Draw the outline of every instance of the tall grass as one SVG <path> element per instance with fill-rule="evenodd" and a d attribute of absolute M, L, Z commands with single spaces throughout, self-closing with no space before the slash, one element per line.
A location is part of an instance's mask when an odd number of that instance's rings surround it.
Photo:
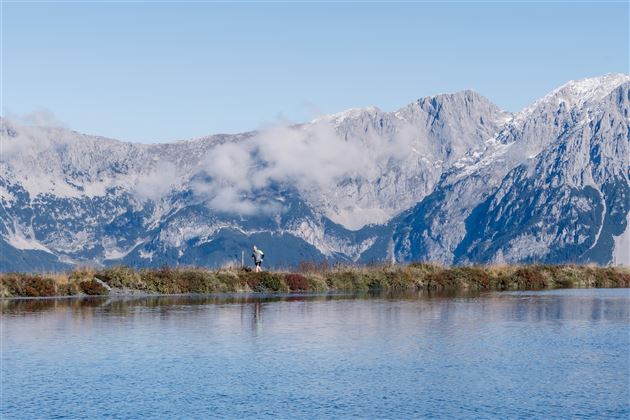
<path fill-rule="evenodd" d="M 0 297 L 91 295 L 107 295 L 110 288 L 116 293 L 139 292 L 150 294 L 171 294 L 243 292 L 340 291 L 452 290 L 510 290 L 578 287 L 630 287 L 630 269 L 620 268 L 574 265 L 521 265 L 446 267 L 434 264 L 414 263 L 408 265 L 334 266 L 302 263 L 295 272 L 279 271 L 267 271 L 259 273 L 235 269 L 212 270 L 190 267 L 147 269 L 138 270 L 123 266 L 99 269 L 87 268 L 78 268 L 65 273 L 42 274 L 9 273 L 0 275 Z"/>

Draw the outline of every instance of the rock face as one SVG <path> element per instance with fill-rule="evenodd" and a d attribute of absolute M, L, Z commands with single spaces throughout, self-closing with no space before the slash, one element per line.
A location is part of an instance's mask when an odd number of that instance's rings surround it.
<path fill-rule="evenodd" d="M 20 126 L 3 118 L 1 122 L 0 199 L 0 271 L 32 271 L 61 269 L 78 264 L 152 266 L 167 264 L 215 266 L 238 263 L 254 243 L 264 249 L 270 266 L 293 266 L 302 261 L 399 261 L 426 260 L 462 264 L 489 262 L 594 262 L 602 264 L 629 264 L 630 258 L 628 224 L 630 188 L 629 175 L 629 75 L 608 75 L 598 78 L 569 82 L 518 114 L 505 113 L 477 93 L 469 91 L 421 99 L 395 112 L 383 112 L 375 108 L 355 109 L 294 126 L 233 135 L 219 135 L 168 144 L 147 145 L 127 143 L 80 134 L 64 128 Z"/>
<path fill-rule="evenodd" d="M 551 262 L 574 261 L 607 264 L 613 259 L 615 237 L 622 235 L 627 228 L 627 217 L 630 206 L 630 189 L 628 181 L 629 157 L 629 142 L 628 117 L 630 93 L 630 82 L 625 82 L 604 97 L 584 103 L 570 114 L 571 121 L 562 120 L 558 122 L 564 129 L 537 155 L 510 171 L 498 187 L 474 212 L 469 219 L 467 233 L 456 254 L 462 262 L 482 260 L 496 262 L 539 261 Z"/>
<path fill-rule="evenodd" d="M 626 232 L 628 208 L 628 125 L 628 92 L 630 77 L 619 75 L 610 75 L 602 78 L 571 82 L 549 94 L 531 107 L 514 116 L 486 145 L 482 151 L 463 158 L 445 173 L 432 193 L 396 220 L 392 237 L 394 258 L 401 261 L 421 259 L 455 263 L 494 262 L 585 262 L 610 263 L 615 249 L 614 238 Z"/>

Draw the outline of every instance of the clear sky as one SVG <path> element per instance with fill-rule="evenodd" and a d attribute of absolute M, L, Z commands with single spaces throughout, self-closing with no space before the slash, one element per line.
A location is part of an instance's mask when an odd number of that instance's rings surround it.
<path fill-rule="evenodd" d="M 120 2 L 76 3 L 6 3 L 2 4 L 2 116 L 17 116 L 41 109 L 51 110 L 59 121 L 79 131 L 132 141 L 155 142 L 256 129 L 279 120 L 304 121 L 322 113 L 339 112 L 351 107 L 374 105 L 385 111 L 395 110 L 420 97 L 470 88 L 476 90 L 507 110 L 516 111 L 569 80 L 615 72 L 629 72 L 629 8 L 627 2 L 560 3 L 530 2 L 502 3 L 347 3 L 337 4 L 276 2 L 263 4 Z"/>

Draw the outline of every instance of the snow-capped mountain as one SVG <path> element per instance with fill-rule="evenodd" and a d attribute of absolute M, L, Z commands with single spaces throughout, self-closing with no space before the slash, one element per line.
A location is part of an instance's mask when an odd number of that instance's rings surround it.
<path fill-rule="evenodd" d="M 627 233 L 629 159 L 628 154 L 628 92 L 630 77 L 625 75 L 608 75 L 600 78 L 569 82 L 513 117 L 492 137 L 488 139 L 483 149 L 466 156 L 446 171 L 432 193 L 411 209 L 399 216 L 392 235 L 394 257 L 399 260 L 417 259 L 436 260 L 453 263 L 517 261 L 630 263 Z"/>
<path fill-rule="evenodd" d="M 84 135 L 59 127 L 22 126 L 6 119 L 1 119 L 0 200 L 0 270 L 53 270 L 77 264 L 125 264 L 144 266 L 187 264 L 215 266 L 238 261 L 254 242 L 264 249 L 272 266 L 293 266 L 302 260 L 323 261 L 433 260 L 448 263 L 539 261 L 564 262 L 629 263 L 629 123 L 628 112 L 630 75 L 611 75 L 567 83 L 516 115 L 505 112 L 473 91 L 423 98 L 391 113 L 373 107 L 351 110 L 301 124 L 233 135 L 219 135 L 168 144 L 143 145 Z"/>

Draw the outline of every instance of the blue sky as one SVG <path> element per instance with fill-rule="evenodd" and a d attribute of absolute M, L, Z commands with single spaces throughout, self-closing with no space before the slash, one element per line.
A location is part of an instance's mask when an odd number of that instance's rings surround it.
<path fill-rule="evenodd" d="M 312 119 L 316 114 L 338 112 L 351 107 L 374 105 L 390 112 L 420 97 L 470 88 L 480 92 L 505 109 L 515 112 L 566 81 L 613 72 L 629 72 L 629 14 L 627 2 L 607 3 L 419 3 L 265 4 L 113 2 L 85 3 L 3 3 L 2 8 L 2 115 L 23 115 L 39 109 L 50 109 L 59 121 L 76 130 L 126 140 L 152 142 L 181 139 L 221 132 L 241 132 L 284 120 L 296 122 Z"/>

